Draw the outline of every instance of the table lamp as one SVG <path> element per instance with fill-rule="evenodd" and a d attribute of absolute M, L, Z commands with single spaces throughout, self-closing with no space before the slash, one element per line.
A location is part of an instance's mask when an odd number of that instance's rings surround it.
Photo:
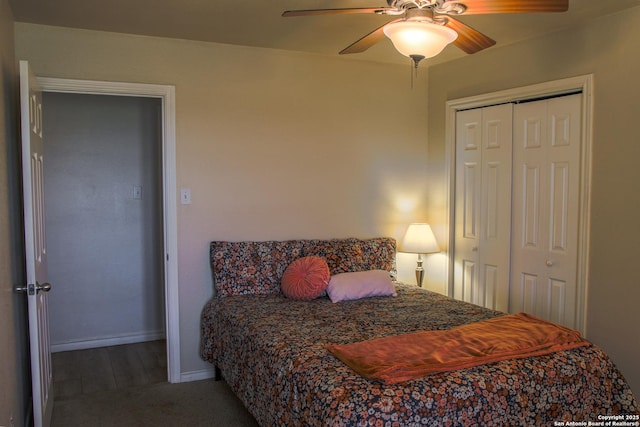
<path fill-rule="evenodd" d="M 416 253 L 418 254 L 416 273 L 416 279 L 418 287 L 422 287 L 424 272 L 422 265 L 422 254 L 435 253 L 441 251 L 429 224 L 425 223 L 411 223 L 407 229 L 401 244 L 401 252 Z"/>

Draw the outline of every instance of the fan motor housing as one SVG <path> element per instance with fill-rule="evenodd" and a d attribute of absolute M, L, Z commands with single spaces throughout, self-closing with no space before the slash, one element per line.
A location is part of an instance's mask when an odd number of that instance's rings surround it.
<path fill-rule="evenodd" d="M 459 15 L 466 11 L 466 7 L 464 4 L 453 1 L 437 0 L 387 0 L 388 5 L 393 8 L 400 10 L 407 11 L 416 9 L 421 10 L 430 10 L 430 11 L 442 14 Z"/>
<path fill-rule="evenodd" d="M 433 6 L 437 4 L 437 0 L 387 0 L 388 6 L 401 9 L 418 8 L 424 8 Z"/>

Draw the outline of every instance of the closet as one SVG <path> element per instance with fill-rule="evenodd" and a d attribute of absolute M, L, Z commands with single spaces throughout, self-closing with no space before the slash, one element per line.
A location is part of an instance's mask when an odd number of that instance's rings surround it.
<path fill-rule="evenodd" d="M 570 327 L 577 327 L 576 292 L 579 238 L 578 227 L 579 221 L 581 118 L 581 93 L 553 98 L 519 103 L 510 103 L 456 112 L 456 151 L 454 269 L 454 298 L 506 312 L 524 311 Z"/>

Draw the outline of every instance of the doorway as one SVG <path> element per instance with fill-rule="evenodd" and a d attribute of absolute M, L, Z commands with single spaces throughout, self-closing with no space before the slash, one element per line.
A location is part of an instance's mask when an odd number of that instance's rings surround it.
<path fill-rule="evenodd" d="M 162 185 L 161 102 L 156 98 L 150 98 L 45 92 L 43 96 L 45 155 L 47 160 L 44 172 L 47 240 L 48 248 L 48 277 L 57 286 L 49 298 L 51 352 L 93 348 L 165 339 L 164 320 Z"/>
<path fill-rule="evenodd" d="M 141 97 L 146 98 L 155 98 L 160 101 L 161 167 L 160 175 L 162 199 L 162 232 L 163 240 L 160 244 L 162 247 L 164 303 L 164 328 L 166 339 L 167 378 L 170 383 L 180 382 L 180 351 L 177 274 L 177 228 L 175 154 L 175 87 L 166 85 L 108 82 L 40 77 L 38 82 L 44 92 Z"/>

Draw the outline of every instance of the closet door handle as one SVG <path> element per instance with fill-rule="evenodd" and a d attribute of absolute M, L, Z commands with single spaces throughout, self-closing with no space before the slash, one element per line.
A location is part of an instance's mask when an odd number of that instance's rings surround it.
<path fill-rule="evenodd" d="M 472 247 L 472 251 L 475 252 L 479 251 L 478 250 L 478 247 L 476 246 L 474 247 Z"/>
<path fill-rule="evenodd" d="M 552 267 L 554 265 L 553 261 L 552 261 L 548 259 L 546 260 L 546 264 L 548 267 Z"/>

